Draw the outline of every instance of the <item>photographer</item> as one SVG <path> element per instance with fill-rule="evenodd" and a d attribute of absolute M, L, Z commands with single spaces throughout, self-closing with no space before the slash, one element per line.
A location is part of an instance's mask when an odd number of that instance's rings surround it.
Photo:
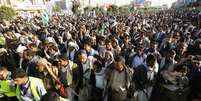
<path fill-rule="evenodd" d="M 190 63 L 191 68 L 189 74 L 188 72 L 188 76 L 190 81 L 191 92 L 189 97 L 189 101 L 200 101 L 201 99 L 201 85 L 200 87 L 201 83 L 201 56 L 199 55 L 195 56 L 191 61 L 191 65 Z"/>

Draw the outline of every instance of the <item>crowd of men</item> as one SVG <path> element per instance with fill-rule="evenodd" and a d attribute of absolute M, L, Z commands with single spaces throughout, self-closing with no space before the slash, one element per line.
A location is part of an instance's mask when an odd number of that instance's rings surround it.
<path fill-rule="evenodd" d="M 0 21 L 0 95 L 0 100 L 11 101 L 17 100 L 22 101 L 201 101 L 201 21 L 198 13 L 190 10 L 169 10 L 164 11 L 128 14 L 103 14 L 92 16 L 88 15 L 74 16 L 59 16 L 57 15 L 50 17 L 48 24 L 44 24 L 40 16 L 36 16 L 29 19 L 18 17 L 11 21 Z"/>

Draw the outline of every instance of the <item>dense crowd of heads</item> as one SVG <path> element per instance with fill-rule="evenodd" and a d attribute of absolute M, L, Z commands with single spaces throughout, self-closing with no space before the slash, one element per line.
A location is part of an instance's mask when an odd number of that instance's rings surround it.
<path fill-rule="evenodd" d="M 4 66 L 8 68 L 8 70 L 12 71 L 16 68 L 22 68 L 26 70 L 27 75 L 32 76 L 40 76 L 36 73 L 45 71 L 46 65 L 50 65 L 60 70 L 62 66 L 66 66 L 67 65 L 66 61 L 70 60 L 79 66 L 85 63 L 89 57 L 95 58 L 95 60 L 93 68 L 94 72 L 100 72 L 102 68 L 108 68 L 111 63 L 115 63 L 114 69 L 120 72 L 124 70 L 126 67 L 134 69 L 143 64 L 149 67 L 154 67 L 157 62 L 158 68 L 154 68 L 154 72 L 158 73 L 162 75 L 163 78 L 171 81 L 167 72 L 167 70 L 172 69 L 174 71 L 184 74 L 190 78 L 194 70 L 199 70 L 201 65 L 200 60 L 201 56 L 201 18 L 197 12 L 186 10 L 177 11 L 175 10 L 152 12 L 128 14 L 118 14 L 114 15 L 106 14 L 101 14 L 94 16 L 67 16 L 59 15 L 51 16 L 47 25 L 42 22 L 42 18 L 39 16 L 35 16 L 31 18 L 27 18 L 17 17 L 11 21 L 0 21 L 0 66 Z M 111 72 L 114 68 L 109 68 L 106 72 L 106 74 Z M 30 66 L 29 62 L 33 68 L 26 69 Z M 57 72 L 55 76 L 61 76 Z M 174 64 L 173 68 L 170 64 Z"/>

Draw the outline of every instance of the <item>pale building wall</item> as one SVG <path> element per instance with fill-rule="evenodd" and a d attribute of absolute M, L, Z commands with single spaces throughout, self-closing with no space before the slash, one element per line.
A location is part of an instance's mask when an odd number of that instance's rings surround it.
<path fill-rule="evenodd" d="M 0 0 L 0 5 L 2 5 L 11 6 L 11 0 Z"/>

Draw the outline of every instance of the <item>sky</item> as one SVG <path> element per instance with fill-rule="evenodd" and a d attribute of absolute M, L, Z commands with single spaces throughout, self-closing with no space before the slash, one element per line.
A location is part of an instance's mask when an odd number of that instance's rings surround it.
<path fill-rule="evenodd" d="M 130 2 L 134 0 L 92 0 L 90 1 L 94 4 L 97 4 L 98 1 L 100 4 L 106 3 L 110 4 L 108 3 L 114 3 L 118 5 L 124 5 L 132 3 Z M 178 0 L 149 0 L 147 1 L 152 1 L 152 6 L 157 6 L 161 5 L 166 4 L 169 6 L 171 6 L 172 3 Z"/>
<path fill-rule="evenodd" d="M 172 3 L 178 1 L 176 0 L 149 0 L 152 1 L 152 6 L 158 6 L 162 5 L 167 4 L 169 8 L 172 4 Z"/>
<path fill-rule="evenodd" d="M 92 5 L 93 4 L 97 4 L 97 2 L 101 4 L 101 5 L 104 4 L 111 4 L 115 3 L 117 5 L 125 5 L 130 4 L 132 0 L 91 0 Z"/>

